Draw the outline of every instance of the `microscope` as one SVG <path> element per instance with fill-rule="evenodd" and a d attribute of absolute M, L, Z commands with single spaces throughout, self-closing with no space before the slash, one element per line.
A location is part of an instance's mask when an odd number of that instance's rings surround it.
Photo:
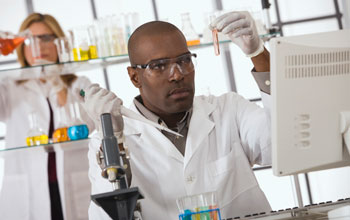
<path fill-rule="evenodd" d="M 120 152 L 117 139 L 114 135 L 110 112 L 101 115 L 102 131 L 103 132 L 102 149 L 103 153 L 100 151 L 98 152 L 97 159 L 100 165 L 104 160 L 104 165 L 102 169 L 102 176 L 107 179 L 113 185 L 113 191 L 99 194 L 91 195 L 91 199 L 99 206 L 103 208 L 106 213 L 114 220 L 128 220 L 139 219 L 134 214 L 137 204 L 137 200 L 144 198 L 137 187 L 128 188 L 126 173 L 127 166 L 122 164 L 121 154 L 125 154 L 127 152 Z"/>

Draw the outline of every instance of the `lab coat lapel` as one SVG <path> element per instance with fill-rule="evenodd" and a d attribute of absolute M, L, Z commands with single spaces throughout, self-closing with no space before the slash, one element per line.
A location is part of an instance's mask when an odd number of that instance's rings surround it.
<path fill-rule="evenodd" d="M 193 111 L 192 116 L 190 122 L 188 134 L 186 143 L 185 158 L 185 164 L 186 166 L 195 153 L 200 147 L 200 145 L 206 137 L 208 137 L 211 130 L 214 128 L 215 124 L 210 120 L 209 116 L 213 111 L 216 106 L 203 100 L 199 97 L 196 97 L 193 106 Z"/>
<path fill-rule="evenodd" d="M 38 82 L 39 81 L 33 80 L 29 80 L 25 82 L 24 81 L 23 85 L 25 88 L 33 91 L 39 94 L 43 94 L 41 87 Z"/>
<path fill-rule="evenodd" d="M 178 151 L 175 145 L 159 130 L 150 125 L 148 125 L 142 122 L 138 122 L 134 120 L 130 119 L 131 124 L 134 124 L 134 126 L 127 126 L 129 127 L 124 129 L 124 133 L 127 137 L 127 135 L 132 135 L 132 134 L 141 136 L 140 137 L 139 139 L 139 143 L 142 147 L 143 144 L 150 143 L 156 148 L 162 150 L 164 153 L 182 163 L 183 163 L 184 159 L 182 154 Z M 130 109 L 137 113 L 139 113 L 135 106 L 133 104 Z"/>

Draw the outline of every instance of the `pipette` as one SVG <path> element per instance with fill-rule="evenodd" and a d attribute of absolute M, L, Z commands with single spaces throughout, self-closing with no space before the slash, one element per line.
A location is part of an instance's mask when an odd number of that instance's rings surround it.
<path fill-rule="evenodd" d="M 178 136 L 182 137 L 184 136 L 170 129 L 158 124 L 147 119 L 138 114 L 131 110 L 123 106 L 121 106 L 120 111 L 122 115 L 131 119 L 137 120 L 143 122 L 161 130 L 163 130 Z M 80 96 L 84 97 L 85 96 L 85 92 L 82 88 L 80 91 Z"/>

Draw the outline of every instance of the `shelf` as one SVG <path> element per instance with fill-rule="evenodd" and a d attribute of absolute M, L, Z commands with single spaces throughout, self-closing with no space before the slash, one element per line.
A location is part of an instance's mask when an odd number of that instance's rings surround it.
<path fill-rule="evenodd" d="M 20 80 L 42 78 L 53 75 L 62 74 L 67 74 L 72 73 L 99 68 L 103 68 L 108 66 L 126 62 L 130 61 L 127 54 L 115 56 L 92 59 L 85 61 L 69 61 L 71 62 L 48 64 L 35 66 L 20 68 L 16 68 L 0 70 L 0 80 L 6 77 L 15 78 L 13 79 Z"/>
<path fill-rule="evenodd" d="M 129 62 L 128 54 L 122 54 L 122 55 L 98 58 L 85 61 L 73 61 L 62 63 L 58 63 L 41 65 L 21 68 L 15 68 L 0 70 L 0 80 L 7 77 L 19 80 L 43 78 L 54 75 L 61 74 L 61 75 L 100 68 L 104 68 L 108 66 L 123 63 Z M 206 43 L 202 43 L 198 45 L 190 46 L 189 49 L 195 49 L 209 47 L 213 45 L 212 41 Z M 260 37 L 265 41 L 280 34 L 277 32 L 275 33 L 260 35 Z M 218 42 L 221 44 L 226 44 L 231 42 L 230 40 L 226 40 Z"/>
<path fill-rule="evenodd" d="M 58 147 L 74 146 L 77 147 L 81 144 L 86 143 L 88 143 L 89 139 L 88 137 L 87 139 L 83 139 L 71 141 L 62 142 L 58 143 L 53 143 L 40 145 L 32 146 L 22 146 L 11 148 L 4 149 L 0 149 L 0 154 L 8 152 L 19 151 L 19 150 L 23 151 L 33 150 L 38 149 L 36 150 L 42 149 L 46 151 L 53 151 L 52 147 L 53 148 Z"/>

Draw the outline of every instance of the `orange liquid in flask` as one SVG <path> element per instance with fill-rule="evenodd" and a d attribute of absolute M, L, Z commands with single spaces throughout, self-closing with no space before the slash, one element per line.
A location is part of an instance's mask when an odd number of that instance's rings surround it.
<path fill-rule="evenodd" d="M 187 45 L 190 46 L 199 45 L 200 44 L 200 40 L 198 39 L 194 40 L 187 41 Z"/>
<path fill-rule="evenodd" d="M 1 54 L 6 56 L 7 55 L 13 52 L 16 47 L 23 43 L 26 38 L 24 37 L 15 37 L 17 38 L 9 39 L 0 38 L 0 50 Z"/>
<path fill-rule="evenodd" d="M 66 127 L 62 128 L 59 128 L 54 131 L 53 136 L 53 142 L 56 143 L 61 142 L 68 141 L 70 140 L 68 136 L 68 131 L 67 133 L 68 128 Z"/>

